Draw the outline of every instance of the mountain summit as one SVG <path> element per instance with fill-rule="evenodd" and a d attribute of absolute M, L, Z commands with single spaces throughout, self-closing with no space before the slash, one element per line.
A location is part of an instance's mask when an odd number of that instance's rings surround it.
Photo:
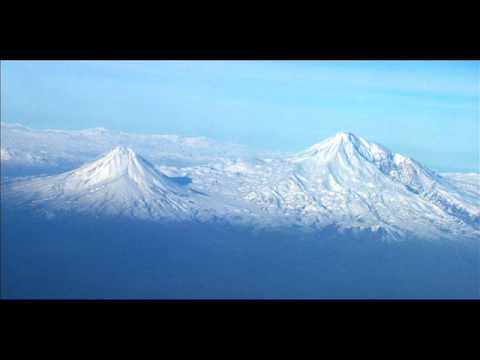
<path fill-rule="evenodd" d="M 65 180 L 65 188 L 70 190 L 89 190 L 97 186 L 103 186 L 120 182 L 131 188 L 147 193 L 164 193 L 168 192 L 177 193 L 181 193 L 185 191 L 175 183 L 155 169 L 153 165 L 138 155 L 131 149 L 127 147 L 118 146 L 101 158 L 93 162 L 89 163 L 70 173 Z"/>
<path fill-rule="evenodd" d="M 120 146 L 115 148 L 106 155 L 75 170 L 53 176 L 39 177 L 13 183 L 10 190 L 15 199 L 26 204 L 44 203 L 50 210 L 71 210 L 91 214 L 124 215 L 142 218 L 157 218 L 180 219 L 189 218 L 195 205 L 194 199 L 198 196 L 187 187 L 179 185 L 170 178 L 161 173 L 149 162 L 136 154 L 132 149 Z"/>
<path fill-rule="evenodd" d="M 351 133 L 341 132 L 288 158 L 286 164 L 276 163 L 276 168 L 266 172 L 273 174 L 267 180 L 248 188 L 245 195 L 267 211 L 291 214 L 301 223 L 316 224 L 321 227 L 333 225 L 343 228 L 352 228 L 370 230 L 381 229 L 387 232 L 389 237 L 400 237 L 406 234 L 440 238 L 455 233 L 460 237 L 469 232 L 477 233 L 480 228 L 480 213 L 477 200 L 454 183 L 410 158 L 393 152 L 381 145 L 373 143 Z"/>
<path fill-rule="evenodd" d="M 431 191 L 436 185 L 443 182 L 440 176 L 414 160 L 393 152 L 381 145 L 368 141 L 351 133 L 341 132 L 325 140 L 312 146 L 306 150 L 295 155 L 291 158 L 292 162 L 299 164 L 303 171 L 313 174 L 322 175 L 330 174 L 345 180 L 370 181 L 377 181 L 385 175 L 388 179 L 406 186 L 409 190 L 420 193 Z"/>
<path fill-rule="evenodd" d="M 314 158 L 318 161 L 326 162 L 330 161 L 347 160 L 362 157 L 366 160 L 371 161 L 377 161 L 389 157 L 390 153 L 387 149 L 380 145 L 368 142 L 368 141 L 351 133 L 345 132 L 341 132 L 336 134 L 336 135 L 310 147 L 306 150 L 296 155 L 293 159 L 295 161 L 299 161 Z"/>

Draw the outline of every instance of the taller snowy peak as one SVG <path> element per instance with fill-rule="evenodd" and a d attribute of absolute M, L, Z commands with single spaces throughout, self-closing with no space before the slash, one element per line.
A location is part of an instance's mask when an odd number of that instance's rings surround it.
<path fill-rule="evenodd" d="M 353 134 L 345 132 L 341 132 L 321 142 L 310 147 L 304 151 L 293 155 L 289 160 L 296 168 L 296 172 L 302 176 L 319 181 L 323 182 L 326 187 L 331 188 L 339 186 L 346 188 L 356 187 L 353 183 L 370 183 L 374 184 L 379 182 L 390 181 L 393 179 L 386 178 L 384 173 L 381 169 L 380 163 L 389 162 L 393 158 L 393 154 L 385 148 L 377 144 L 371 143 L 364 139 Z"/>
<path fill-rule="evenodd" d="M 395 153 L 383 146 L 366 140 L 363 138 L 347 132 L 340 132 L 334 136 L 310 147 L 306 150 L 295 155 L 290 159 L 295 163 L 300 163 L 305 168 L 317 170 L 320 168 L 328 167 L 329 171 L 353 173 L 358 174 L 358 172 L 374 174 L 378 171 L 392 179 L 408 186 L 415 191 L 423 191 L 427 189 L 431 189 L 435 182 L 441 181 L 441 177 L 416 161 L 400 154 Z"/>
<path fill-rule="evenodd" d="M 312 146 L 306 150 L 291 157 L 290 161 L 295 165 L 295 173 L 314 183 L 318 183 L 325 189 L 347 193 L 353 191 L 367 193 L 371 190 L 384 193 L 388 190 L 391 194 L 399 194 L 405 191 L 413 196 L 417 196 L 433 204 L 448 214 L 458 217 L 464 222 L 477 227 L 480 223 L 480 213 L 478 209 L 478 202 L 448 179 L 427 168 L 417 161 L 408 157 L 395 153 L 380 145 L 373 143 L 353 134 L 343 132 Z"/>
<path fill-rule="evenodd" d="M 341 143 L 345 144 L 346 143 L 358 143 L 362 141 L 366 141 L 364 139 L 359 137 L 352 133 L 348 132 L 338 132 L 333 136 L 325 140 L 335 143 L 339 144 Z"/>
<path fill-rule="evenodd" d="M 321 142 L 310 147 L 306 150 L 294 156 L 294 161 L 301 161 L 311 159 L 323 162 L 327 162 L 333 160 L 337 160 L 341 157 L 347 158 L 362 157 L 366 160 L 371 161 L 377 161 L 391 157 L 391 152 L 382 146 L 374 143 L 371 143 L 364 139 L 351 133 L 345 132 L 340 132 L 335 135 Z"/>

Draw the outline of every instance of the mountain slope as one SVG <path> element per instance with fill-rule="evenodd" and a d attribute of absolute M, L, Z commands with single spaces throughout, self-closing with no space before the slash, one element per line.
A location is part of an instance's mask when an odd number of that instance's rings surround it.
<path fill-rule="evenodd" d="M 180 186 L 154 168 L 151 164 L 128 148 L 122 147 L 117 147 L 103 157 L 72 171 L 54 176 L 41 177 L 6 183 L 5 195 L 19 205 L 36 206 L 37 204 L 47 211 L 73 211 L 90 214 L 124 215 L 143 218 L 188 219 L 198 206 L 199 195 L 190 189 Z"/>
<path fill-rule="evenodd" d="M 230 195 L 248 200 L 262 209 L 263 216 L 271 218 L 270 222 L 275 224 L 286 223 L 317 228 L 333 226 L 346 230 L 380 232 L 390 238 L 399 238 L 407 235 L 433 238 L 478 236 L 480 211 L 478 199 L 460 188 L 452 181 L 424 167 L 416 161 L 392 152 L 385 148 L 349 133 L 341 133 L 283 160 L 279 159 L 253 164 L 238 164 L 235 174 L 230 173 L 231 165 L 191 168 L 187 173 L 198 187 L 208 191 L 217 187 Z"/>
<path fill-rule="evenodd" d="M 302 170 L 310 171 L 313 165 L 319 173 L 326 169 L 327 176 L 334 177 L 348 187 L 357 189 L 361 188 L 366 184 L 374 184 L 377 190 L 395 188 L 391 182 L 404 186 L 397 191 L 401 194 L 408 190 L 408 195 L 415 194 L 414 198 L 418 203 L 420 198 L 439 207 L 444 211 L 452 215 L 459 215 L 461 220 L 478 227 L 480 214 L 478 198 L 473 197 L 463 191 L 452 182 L 409 158 L 393 153 L 381 146 L 367 141 L 352 134 L 341 133 L 313 147 L 314 151 L 310 148 L 307 152 L 294 157 L 293 162 L 302 162 Z M 348 182 L 353 180 L 354 184 Z"/>

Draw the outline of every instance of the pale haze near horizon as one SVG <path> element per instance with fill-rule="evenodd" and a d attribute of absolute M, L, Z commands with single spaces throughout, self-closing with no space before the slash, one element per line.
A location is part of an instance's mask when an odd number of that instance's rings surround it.
<path fill-rule="evenodd" d="M 257 149 L 292 152 L 301 150 L 341 131 L 350 132 L 416 159 L 437 171 L 479 171 L 479 61 L 474 61 L 20 61 L 1 61 L 1 121 L 14 122 L 35 128 L 81 129 L 95 127 L 139 133 L 165 133 L 192 136 L 205 136 L 222 141 L 240 143 Z"/>

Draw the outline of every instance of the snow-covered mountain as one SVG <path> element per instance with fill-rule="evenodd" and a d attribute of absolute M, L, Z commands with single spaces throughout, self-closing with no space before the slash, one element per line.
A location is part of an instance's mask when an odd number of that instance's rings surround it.
<path fill-rule="evenodd" d="M 77 169 L 57 175 L 7 181 L 2 189 L 6 199 L 19 207 L 32 206 L 52 214 L 58 211 L 73 211 L 99 215 L 120 215 L 153 220 L 169 219 L 206 221 L 214 219 L 266 227 L 294 225 L 306 230 L 319 230 L 333 227 L 339 231 L 370 232 L 389 239 L 399 239 L 403 237 L 437 238 L 479 238 L 480 231 L 479 177 L 472 174 L 467 178 L 457 175 L 438 174 L 414 160 L 392 152 L 385 148 L 349 133 L 339 133 L 299 153 L 284 157 L 265 158 L 261 156 L 246 158 L 211 157 L 207 163 L 179 168 L 154 159 L 151 164 L 129 148 L 117 147 L 106 155 Z"/>
<path fill-rule="evenodd" d="M 227 163 L 221 165 L 190 168 L 184 173 L 193 178 L 193 183 L 204 191 L 217 191 L 253 202 L 262 209 L 262 216 L 270 216 L 276 224 L 287 223 L 316 228 L 323 228 L 327 226 L 364 231 L 382 232 L 387 237 L 398 238 L 406 235 L 437 238 L 450 237 L 474 237 L 479 235 L 480 223 L 480 211 L 478 191 L 468 190 L 452 178 L 439 175 L 411 159 L 391 152 L 385 148 L 349 133 L 340 133 L 328 139 L 286 159 L 275 159 L 267 161 Z"/>
<path fill-rule="evenodd" d="M 35 208 L 53 218 L 57 212 L 70 212 L 81 213 L 92 216 L 124 216 L 143 219 L 169 221 L 204 220 L 223 214 L 235 212 L 235 207 L 231 202 L 215 199 L 192 188 L 177 178 L 168 177 L 131 149 L 124 147 L 116 147 L 104 156 L 75 170 L 52 176 L 45 176 L 22 179 L 4 184 L 4 193 L 7 200 L 15 206 Z"/>

